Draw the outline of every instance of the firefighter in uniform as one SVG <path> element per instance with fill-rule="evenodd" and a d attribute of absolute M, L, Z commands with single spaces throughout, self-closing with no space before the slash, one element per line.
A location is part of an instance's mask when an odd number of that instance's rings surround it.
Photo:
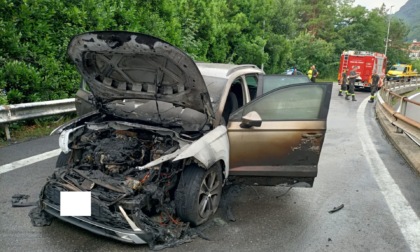
<path fill-rule="evenodd" d="M 345 68 L 344 68 L 342 73 L 341 76 L 341 90 L 340 88 L 338 96 L 343 96 L 342 92 L 346 93 L 347 91 L 347 70 L 349 69 Z"/>
<path fill-rule="evenodd" d="M 372 84 L 370 90 L 371 88 L 371 93 L 370 100 L 367 102 L 372 103 L 374 102 L 375 94 L 380 86 L 381 86 L 382 78 L 376 73 L 372 75 Z"/>
<path fill-rule="evenodd" d="M 357 65 L 356 67 L 355 65 L 350 72 L 348 77 L 349 81 L 349 89 L 346 93 L 346 95 L 345 99 L 348 100 L 349 100 L 349 96 L 352 96 L 352 101 L 358 101 L 355 98 L 355 92 L 354 94 L 355 85 L 355 81 L 358 76 L 357 72 L 356 74 L 356 69 L 358 69 Z"/>

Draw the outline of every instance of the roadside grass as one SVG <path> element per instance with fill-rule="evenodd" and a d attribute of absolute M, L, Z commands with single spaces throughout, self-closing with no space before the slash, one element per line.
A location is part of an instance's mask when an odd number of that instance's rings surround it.
<path fill-rule="evenodd" d="M 48 136 L 52 130 L 76 117 L 76 113 L 62 116 L 53 116 L 35 119 L 33 120 L 28 120 L 25 122 L 19 122 L 10 124 L 9 126 L 11 138 L 8 142 L 6 139 L 6 136 L 4 128 L 0 126 L 0 148 L 6 146 L 20 142 L 26 141 L 37 138 Z"/>

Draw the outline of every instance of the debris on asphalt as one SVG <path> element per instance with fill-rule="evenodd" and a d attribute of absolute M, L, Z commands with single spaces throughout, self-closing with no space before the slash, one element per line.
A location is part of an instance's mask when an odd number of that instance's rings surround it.
<path fill-rule="evenodd" d="M 328 211 L 330 214 L 334 213 L 344 208 L 344 204 L 340 204 L 342 205 L 333 208 L 332 210 Z"/>
<path fill-rule="evenodd" d="M 241 185 L 233 184 L 227 184 L 223 189 L 222 197 L 220 201 L 219 207 L 222 211 L 226 220 L 233 222 L 237 221 L 232 211 L 231 202 L 236 198 L 239 193 L 241 189 Z"/>
<path fill-rule="evenodd" d="M 21 207 L 36 206 L 37 204 L 37 202 L 28 202 L 29 197 L 31 197 L 28 195 L 20 194 L 16 194 L 12 196 L 12 201 L 11 199 L 12 205 L 12 207 Z"/>
<path fill-rule="evenodd" d="M 226 216 L 229 221 L 235 222 L 236 220 L 236 219 L 232 211 L 232 209 L 230 205 L 228 205 L 226 211 Z"/>
<path fill-rule="evenodd" d="M 32 225 L 36 227 L 48 226 L 51 225 L 53 218 L 53 216 L 48 213 L 40 208 L 41 207 L 37 206 L 30 211 L 28 215 L 30 217 Z"/>
<path fill-rule="evenodd" d="M 224 219 L 219 218 L 214 218 L 213 220 L 216 225 L 219 226 L 224 226 L 228 224 L 223 220 Z"/>

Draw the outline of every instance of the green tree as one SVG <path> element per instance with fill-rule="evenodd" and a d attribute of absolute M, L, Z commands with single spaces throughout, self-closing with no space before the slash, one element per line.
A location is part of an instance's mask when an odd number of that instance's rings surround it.
<path fill-rule="evenodd" d="M 405 39 L 409 32 L 408 26 L 400 19 L 392 18 L 390 24 L 389 41 L 387 54 L 388 60 L 388 65 L 389 67 L 394 64 L 399 63 L 405 63 L 410 62 L 406 48 L 408 48 L 408 43 L 405 42 Z"/>
<path fill-rule="evenodd" d="M 317 68 L 320 73 L 320 77 L 324 78 L 333 76 L 336 72 L 336 68 L 338 68 L 338 64 L 336 67 L 331 65 L 331 63 L 336 62 L 335 57 L 334 51 L 335 49 L 334 45 L 320 38 L 316 38 L 313 34 L 306 33 L 302 33 L 292 41 L 293 48 L 292 49 L 292 59 L 294 60 L 297 67 L 298 68 L 304 71 L 308 70 L 310 66 L 315 64 Z"/>
<path fill-rule="evenodd" d="M 300 7 L 297 10 L 297 14 L 299 18 L 300 24 L 300 30 L 311 34 L 315 36 L 324 39 L 332 38 L 331 37 L 332 34 L 334 37 L 334 26 L 336 22 L 336 16 L 331 14 L 337 12 L 337 2 L 334 0 L 296 0 L 296 4 Z"/>
<path fill-rule="evenodd" d="M 121 0 L 87 0 L 83 1 L 69 0 L 0 0 L 0 103 L 18 103 L 65 98 L 73 96 L 78 88 L 80 77 L 67 55 L 67 44 L 74 35 L 89 31 L 102 30 L 124 30 L 144 33 L 161 38 L 184 50 L 197 61 L 263 65 L 266 73 L 278 73 L 293 65 L 304 71 L 312 64 L 316 64 L 323 78 L 336 76 L 340 54 L 343 50 L 384 51 L 388 20 L 388 11 L 385 6 L 370 11 L 360 6 L 352 7 L 353 0 L 269 0 L 265 1 L 253 0 L 145 0 L 141 1 Z M 401 22 L 395 19 L 391 20 L 390 38 L 391 42 L 388 49 L 389 63 L 405 62 L 407 58 L 404 41 L 409 29 Z"/>

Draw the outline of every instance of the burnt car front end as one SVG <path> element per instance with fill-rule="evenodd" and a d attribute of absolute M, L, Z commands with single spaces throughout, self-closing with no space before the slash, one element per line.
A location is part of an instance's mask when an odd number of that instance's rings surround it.
<path fill-rule="evenodd" d="M 112 237 L 122 241 L 139 244 L 144 243 L 164 243 L 172 239 L 180 239 L 188 226 L 175 217 L 175 209 L 173 201 L 175 188 L 179 174 L 183 167 L 182 161 L 172 161 L 184 146 L 188 146 L 189 141 L 176 137 L 177 133 L 168 129 L 121 121 L 99 121 L 99 115 L 98 121 L 88 122 L 83 125 L 63 131 L 60 139 L 63 150 L 68 152 L 60 155 L 56 170 L 49 178 L 41 193 L 41 205 L 44 210 L 53 215 L 66 221 L 99 234 Z M 91 216 L 60 216 L 60 192 L 79 191 L 91 193 Z M 71 146 L 67 150 L 64 146 Z"/>
<path fill-rule="evenodd" d="M 189 223 L 200 224 L 216 211 L 221 191 L 222 168 L 216 163 L 221 160 L 228 165 L 228 141 L 225 127 L 213 127 L 214 116 L 209 96 L 203 78 L 193 60 L 180 50 L 163 41 L 147 35 L 127 32 L 93 32 L 75 36 L 71 41 L 68 49 L 69 55 L 86 82 L 92 95 L 91 99 L 96 111 L 87 114 L 60 128 L 56 133 L 60 133 L 59 143 L 62 150 L 55 169 L 40 192 L 40 207 L 32 215 L 32 220 L 45 216 L 45 212 L 73 224 L 96 233 L 122 241 L 137 244 L 148 243 L 151 247 L 162 246 L 173 246 L 189 240 L 192 236 Z M 218 173 L 216 205 L 209 205 L 205 197 L 205 215 L 187 212 L 180 217 L 176 209 L 184 208 L 191 201 L 204 202 L 204 199 L 189 195 L 185 196 L 189 184 L 187 180 L 179 187 L 182 174 L 188 172 L 200 175 L 201 184 L 210 173 Z M 62 216 L 61 197 L 62 192 L 90 192 L 91 210 L 90 215 L 78 216 Z M 211 200 L 212 195 L 203 195 Z M 176 196 L 183 199 L 177 201 Z"/>

